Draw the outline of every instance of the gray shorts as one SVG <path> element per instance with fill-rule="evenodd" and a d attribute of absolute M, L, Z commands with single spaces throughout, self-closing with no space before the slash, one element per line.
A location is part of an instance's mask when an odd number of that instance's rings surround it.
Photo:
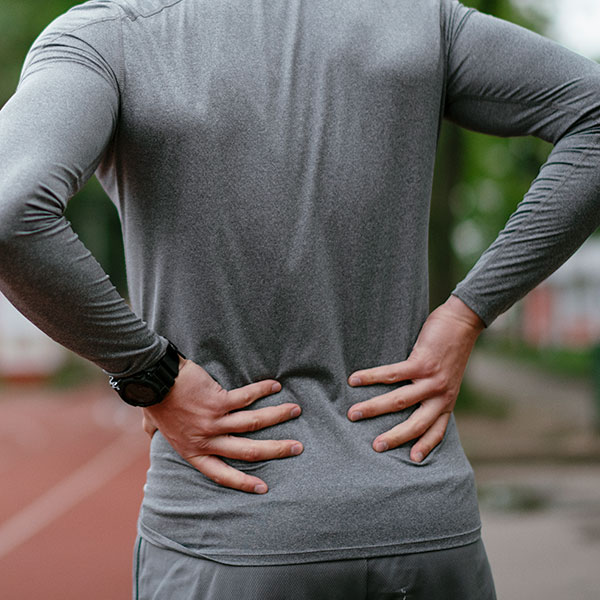
<path fill-rule="evenodd" d="M 495 600 L 496 596 L 490 568 L 482 541 L 465 546 L 445 550 L 367 559 L 359 559 L 276 566 L 232 566 L 186 555 L 156 546 L 139 537 L 135 547 L 133 576 L 133 600 Z"/>

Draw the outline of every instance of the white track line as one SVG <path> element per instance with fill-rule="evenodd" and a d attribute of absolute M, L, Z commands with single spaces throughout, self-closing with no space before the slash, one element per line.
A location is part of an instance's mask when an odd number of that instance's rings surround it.
<path fill-rule="evenodd" d="M 89 461 L 80 467 L 19 512 L 0 525 L 0 558 L 4 557 L 20 545 L 33 537 L 51 523 L 66 513 L 84 499 L 100 489 L 109 481 L 135 461 L 148 447 L 140 443 L 140 437 L 126 433 L 107 446 Z"/>

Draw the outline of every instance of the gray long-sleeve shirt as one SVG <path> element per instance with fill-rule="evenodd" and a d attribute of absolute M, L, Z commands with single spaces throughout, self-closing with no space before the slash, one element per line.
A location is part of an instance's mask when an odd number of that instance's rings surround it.
<path fill-rule="evenodd" d="M 255 408 L 294 400 L 304 407 L 301 418 L 249 435 L 258 439 L 277 437 L 302 440 L 306 451 L 297 458 L 256 463 L 228 462 L 267 480 L 271 491 L 261 497 L 219 487 L 182 460 L 159 433 L 153 437 L 150 467 L 139 524 L 142 534 L 155 543 L 232 564 L 289 563 L 428 550 L 466 544 L 479 538 L 479 521 L 472 472 L 462 451 L 453 419 L 443 441 L 421 465 L 409 461 L 410 444 L 379 455 L 371 449 L 372 439 L 408 417 L 414 409 L 352 424 L 346 417 L 347 408 L 390 387 L 350 388 L 345 381 L 353 370 L 405 360 L 428 313 L 427 244 L 429 199 L 439 126 L 443 116 L 476 130 L 502 135 L 535 134 L 556 146 L 504 231 L 454 292 L 489 323 L 566 259 L 600 222 L 600 66 L 532 33 L 471 10 L 452 0 L 97 0 L 74 8 L 45 29 L 28 56 L 17 92 L 0 113 L 0 281 L 2 291 L 44 331 L 113 374 L 130 374 L 154 362 L 164 350 L 166 336 L 228 389 L 273 376 L 284 385 L 280 393 L 258 401 Z M 62 216 L 67 201 L 94 171 L 119 210 L 123 226 L 132 312 Z"/>

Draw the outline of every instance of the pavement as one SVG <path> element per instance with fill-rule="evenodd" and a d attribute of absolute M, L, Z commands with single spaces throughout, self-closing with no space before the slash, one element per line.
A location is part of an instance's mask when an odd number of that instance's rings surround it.
<path fill-rule="evenodd" d="M 484 539 L 496 583 L 499 600 L 600 600 L 600 435 L 596 429 L 592 387 L 589 382 L 540 373 L 526 365 L 478 350 L 472 356 L 464 379 L 473 391 L 502 399 L 506 407 L 506 417 L 497 418 L 458 414 L 456 418 L 463 445 L 473 465 L 479 490 Z"/>
<path fill-rule="evenodd" d="M 479 392 L 485 397 L 497 398 L 504 405 L 507 413 L 505 418 L 487 417 L 481 415 L 457 414 L 457 420 L 464 448 L 472 462 L 499 461 L 519 462 L 526 461 L 600 461 L 600 431 L 596 427 L 596 415 L 593 398 L 594 393 L 591 381 L 554 375 L 539 371 L 526 364 L 476 348 L 469 362 L 464 380 L 474 394 Z"/>
<path fill-rule="evenodd" d="M 136 523 L 148 461 L 148 440 L 141 428 L 140 415 L 135 409 L 124 404 L 105 386 L 89 386 L 68 390 L 48 390 L 35 385 L 0 389 L 0 479 L 2 483 L 0 495 L 0 600 L 118 600 L 131 598 L 131 566 Z"/>
<path fill-rule="evenodd" d="M 600 596 L 600 464 L 545 464 L 524 464 L 492 465 L 475 465 L 476 478 L 480 489 L 483 536 L 495 581 L 499 600 L 598 600 Z"/>

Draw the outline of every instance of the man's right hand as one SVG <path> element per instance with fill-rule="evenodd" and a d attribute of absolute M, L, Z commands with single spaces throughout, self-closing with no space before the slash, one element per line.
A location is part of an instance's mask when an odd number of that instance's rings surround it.
<path fill-rule="evenodd" d="M 200 472 L 213 481 L 223 486 L 247 492 L 262 494 L 268 492 L 268 486 L 260 479 L 242 472 L 225 463 L 219 456 L 251 462 L 282 458 L 298 455 L 304 450 L 302 444 L 295 440 L 254 440 L 229 434 L 255 431 L 295 418 L 301 414 L 301 408 L 297 404 L 289 403 L 249 411 L 244 409 L 260 398 L 281 391 L 281 384 L 274 380 L 264 380 L 229 391 L 222 388 L 203 368 L 189 360 L 181 359 L 179 373 L 171 390 L 161 403 L 144 409 L 144 430 L 151 436 L 158 429 L 180 455 Z"/>

